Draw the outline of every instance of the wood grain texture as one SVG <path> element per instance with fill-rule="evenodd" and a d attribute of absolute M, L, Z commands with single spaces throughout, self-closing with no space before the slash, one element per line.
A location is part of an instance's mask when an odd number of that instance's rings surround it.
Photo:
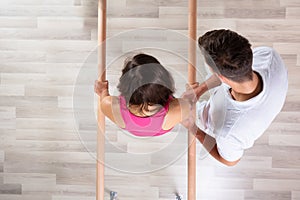
<path fill-rule="evenodd" d="M 93 77 L 82 77 L 82 87 L 74 97 L 75 85 L 84 62 L 86 62 L 86 73 L 97 75 L 95 59 L 87 59 L 97 47 L 97 12 L 98 0 L 0 0 L 0 7 L 0 200 L 96 200 L 96 170 L 95 166 L 96 136 L 95 113 L 87 112 L 94 108 Z M 197 147 L 197 200 L 300 200 L 300 140 L 299 136 L 300 124 L 300 29 L 300 0 L 204 0 L 198 2 L 197 36 L 211 29 L 226 28 L 236 31 L 247 37 L 254 46 L 272 46 L 280 53 L 289 71 L 289 90 L 283 110 L 264 134 L 251 149 L 247 150 L 243 158 L 237 166 L 230 168 L 221 165 L 205 154 L 198 142 Z M 158 138 L 140 139 L 129 136 L 106 119 L 107 140 L 105 146 L 107 165 L 105 172 L 105 199 L 109 199 L 109 190 L 116 190 L 120 200 L 132 200 L 137 199 L 150 200 L 174 200 L 174 193 L 179 192 L 186 200 L 187 194 L 186 152 L 187 134 L 177 126 L 172 133 Z M 111 93 L 116 93 L 115 87 L 118 81 L 125 56 L 123 54 L 131 50 L 148 52 L 155 56 L 174 73 L 178 97 L 184 90 L 184 85 L 187 81 L 187 62 L 168 51 L 153 49 L 138 49 L 143 46 L 169 50 L 187 56 L 188 44 L 186 38 L 188 34 L 188 0 L 108 0 L 108 37 L 115 37 L 108 45 L 107 58 L 113 61 L 108 69 L 107 77 L 111 84 Z M 176 31 L 176 35 L 163 31 L 158 33 L 150 30 L 142 32 L 132 31 L 127 35 L 123 32 L 142 27 L 168 28 Z M 128 171 L 136 169 L 158 169 L 150 173 L 135 174 L 117 171 L 113 168 L 123 169 Z M 82 112 L 81 121 L 74 121 L 74 105 L 78 106 Z M 117 37 L 121 32 L 124 37 Z"/>

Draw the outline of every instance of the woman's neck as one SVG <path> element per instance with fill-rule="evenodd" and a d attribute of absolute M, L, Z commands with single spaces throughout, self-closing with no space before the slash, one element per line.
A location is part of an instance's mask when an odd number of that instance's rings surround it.
<path fill-rule="evenodd" d="M 142 117 L 147 117 L 151 116 L 155 114 L 160 110 L 162 106 L 160 105 L 154 105 L 152 106 L 148 105 L 146 110 L 145 107 L 145 106 L 141 104 L 142 105 L 129 105 L 129 107 L 128 108 L 131 113 L 137 116 Z"/>

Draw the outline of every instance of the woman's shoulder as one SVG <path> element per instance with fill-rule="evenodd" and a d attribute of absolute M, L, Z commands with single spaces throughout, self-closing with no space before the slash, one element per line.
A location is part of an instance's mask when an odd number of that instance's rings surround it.
<path fill-rule="evenodd" d="M 167 130 L 173 127 L 177 124 L 183 121 L 190 113 L 190 105 L 188 101 L 184 99 L 180 98 L 175 98 L 171 99 L 169 104 L 169 108 L 164 120 L 163 127 L 164 130 Z"/>
<path fill-rule="evenodd" d="M 121 116 L 120 109 L 120 105 L 119 100 L 120 100 L 119 96 L 108 96 L 104 98 L 103 98 L 101 102 L 101 109 L 104 114 L 105 115 L 121 128 L 124 128 L 125 126 L 124 122 Z"/>
<path fill-rule="evenodd" d="M 188 115 L 190 111 L 190 106 L 191 108 L 189 101 L 186 100 L 181 98 L 174 98 L 170 101 L 169 105 L 169 109 L 167 113 L 167 116 L 172 116 L 170 117 L 176 121 L 182 121 L 183 117 Z"/>
<path fill-rule="evenodd" d="M 101 102 L 106 104 L 110 104 L 114 103 L 119 102 L 120 98 L 121 100 L 120 96 L 107 96 L 103 98 Z"/>
<path fill-rule="evenodd" d="M 169 109 L 170 112 L 179 112 L 181 113 L 186 111 L 184 110 L 189 110 L 190 108 L 190 102 L 188 100 L 181 98 L 174 98 L 170 100 Z"/>
<path fill-rule="evenodd" d="M 117 96 L 108 96 L 104 97 L 101 101 L 101 106 L 102 110 L 110 110 L 114 107 L 112 106 L 116 106 L 114 105 L 118 106 L 119 104 L 119 97 Z"/>
<path fill-rule="evenodd" d="M 101 103 L 108 104 L 112 102 L 112 98 L 115 96 L 105 96 L 101 101 Z"/>

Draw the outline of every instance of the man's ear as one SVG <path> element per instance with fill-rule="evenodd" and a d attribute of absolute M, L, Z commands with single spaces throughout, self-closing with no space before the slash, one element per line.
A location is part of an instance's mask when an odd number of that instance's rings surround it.
<path fill-rule="evenodd" d="M 216 74 L 218 77 L 222 82 L 227 81 L 224 79 L 226 79 L 223 75 L 216 73 Z"/>

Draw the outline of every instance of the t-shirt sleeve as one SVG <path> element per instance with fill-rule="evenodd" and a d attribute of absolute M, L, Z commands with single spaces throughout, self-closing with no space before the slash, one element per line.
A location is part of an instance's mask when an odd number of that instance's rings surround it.
<path fill-rule="evenodd" d="M 236 141 L 234 138 L 226 137 L 228 138 L 221 137 L 216 140 L 217 144 L 217 148 L 219 153 L 221 157 L 228 161 L 232 162 L 237 160 L 241 158 L 243 155 L 244 151 L 242 147 L 241 146 L 240 142 Z"/>
<path fill-rule="evenodd" d="M 205 130 L 206 128 L 207 119 L 207 115 L 208 115 L 206 107 L 207 105 L 207 101 L 203 101 L 199 102 L 199 100 L 196 104 L 196 111 L 197 113 L 196 124 L 201 130 Z"/>

